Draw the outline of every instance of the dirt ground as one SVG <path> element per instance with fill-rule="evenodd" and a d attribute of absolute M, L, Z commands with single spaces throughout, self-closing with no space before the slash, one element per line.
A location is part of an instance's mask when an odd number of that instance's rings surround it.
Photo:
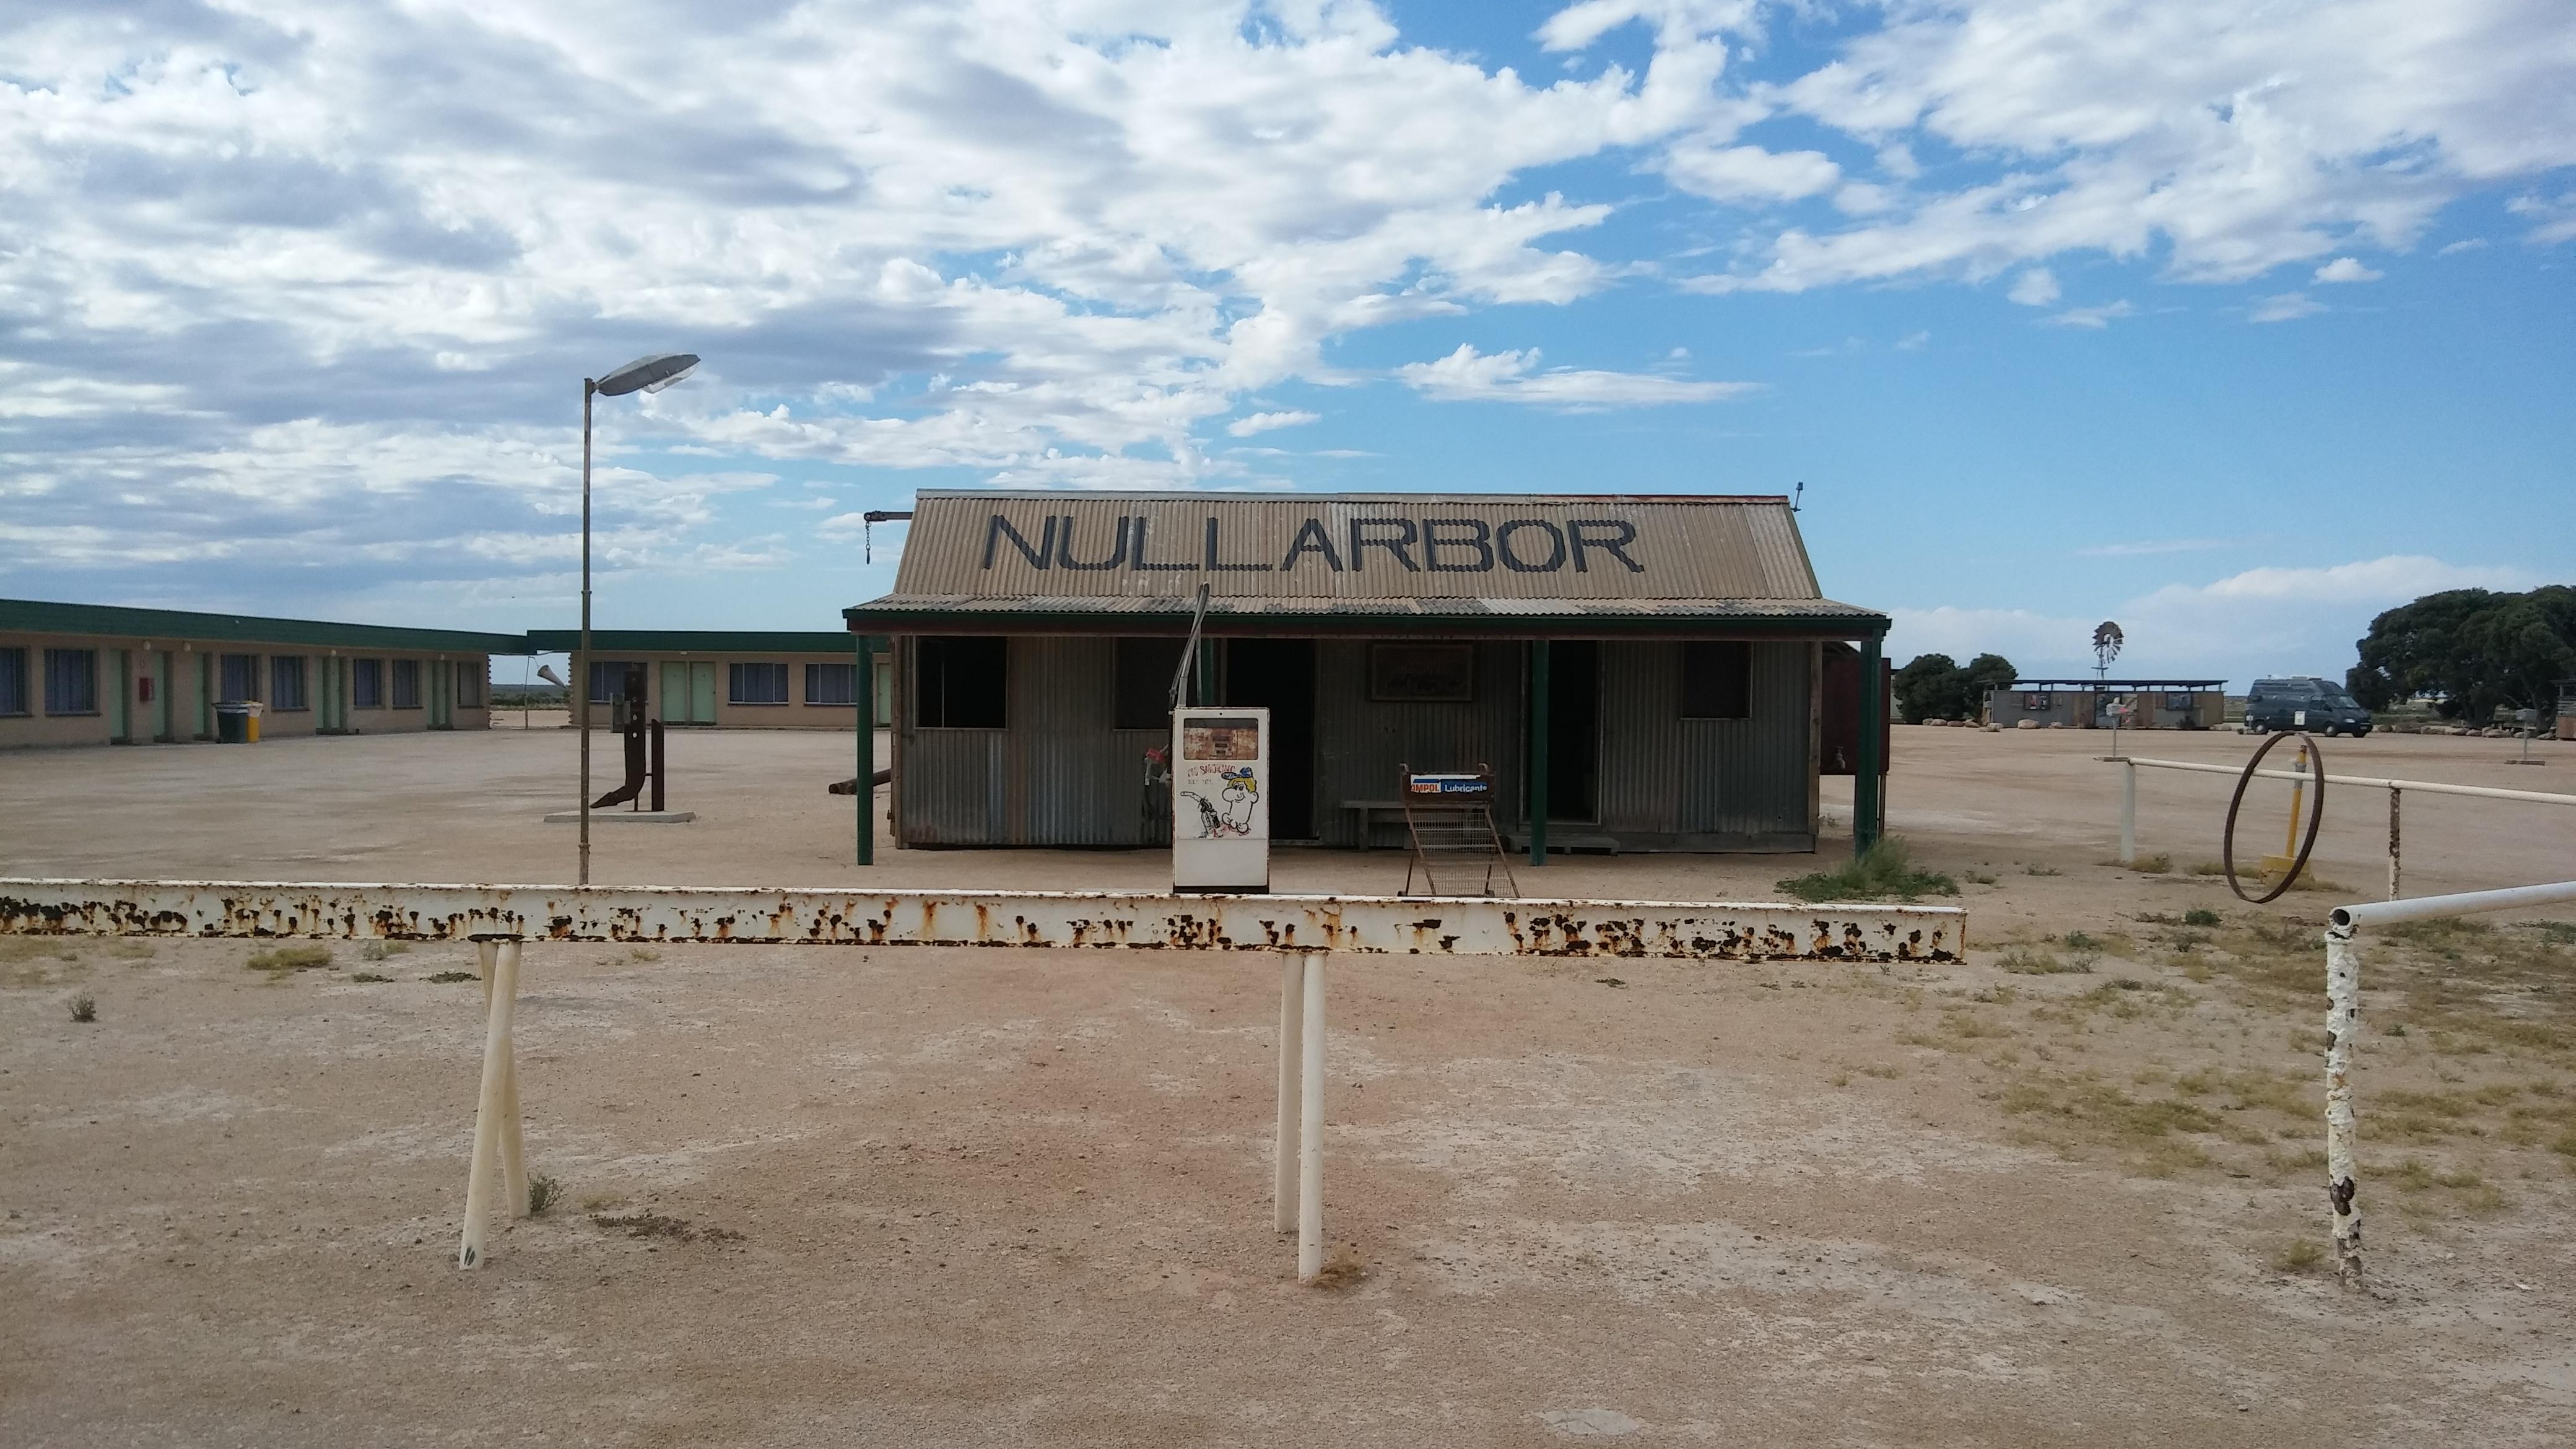
<path fill-rule="evenodd" d="M 482 1027 L 470 947 L 336 948 L 327 964 L 253 966 L 247 943 L 0 942 L 0 1443 L 38 1445 L 1538 1444 L 1593 1436 L 1730 1445 L 2557 1445 L 2576 1439 L 2576 928 L 2527 920 L 2421 928 L 2372 943 L 2359 1086 L 2372 1287 L 2350 1293 L 2321 1272 L 2320 919 L 2384 888 L 2385 794 L 2334 795 L 2317 890 L 2252 909 L 2206 874 L 2228 782 L 2174 773 L 2141 776 L 2141 847 L 2165 873 L 2110 866 L 2119 787 L 2096 733 L 1899 729 L 1891 824 L 1971 911 L 1971 959 L 1941 968 L 1340 958 L 1332 967 L 1326 1203 L 1337 1271 L 1302 1289 L 1269 1207 L 1275 976 L 1267 962 L 1117 953 L 530 946 L 519 1027 L 528 1152 L 559 1200 L 499 1234 L 484 1270 L 453 1268 Z M 547 730 L 0 755 L 0 874 L 363 880 L 561 881 L 571 875 L 567 732 Z M 851 865 L 848 737 L 778 733 L 675 737 L 677 826 L 602 825 L 594 874 L 601 882 L 1159 888 L 1157 853 L 895 852 Z M 2568 878 L 2576 810 L 2416 797 L 2407 804 L 2408 893 Z M 1529 895 L 1754 899 L 1848 851 L 1820 857 L 1572 857 L 1521 875 Z M 2518 769 L 2505 741 L 2399 737 L 2328 745 L 2335 771 L 2576 791 L 2576 747 Z M 1281 851 L 1280 890 L 1391 891 L 1401 856 Z M 2132 742 L 2137 755 L 2241 761 L 2246 738 L 2167 735 Z"/>

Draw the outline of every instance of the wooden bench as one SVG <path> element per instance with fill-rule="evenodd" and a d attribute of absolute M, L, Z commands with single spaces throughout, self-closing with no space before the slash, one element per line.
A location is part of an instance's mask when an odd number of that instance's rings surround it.
<path fill-rule="evenodd" d="M 1374 848 L 1370 833 L 1380 812 L 1384 812 L 1392 817 L 1390 824 L 1399 827 L 1403 826 L 1404 802 L 1397 799 L 1380 800 L 1344 800 L 1339 804 L 1342 810 L 1356 813 L 1359 817 L 1360 837 L 1363 848 Z"/>

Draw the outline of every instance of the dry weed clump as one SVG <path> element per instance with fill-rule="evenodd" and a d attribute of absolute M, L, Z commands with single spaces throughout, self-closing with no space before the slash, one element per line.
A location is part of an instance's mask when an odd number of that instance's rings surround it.
<path fill-rule="evenodd" d="M 277 973 L 314 969 L 328 966 L 332 960 L 331 948 L 320 943 L 278 946 L 252 953 L 244 963 L 248 969 Z"/>

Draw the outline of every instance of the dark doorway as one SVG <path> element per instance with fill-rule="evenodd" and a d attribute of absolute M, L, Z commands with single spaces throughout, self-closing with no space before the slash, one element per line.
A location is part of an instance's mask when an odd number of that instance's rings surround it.
<path fill-rule="evenodd" d="M 1591 822 L 1598 819 L 1600 661 L 1598 643 L 1590 640 L 1558 640 L 1550 645 L 1549 819 L 1572 822 Z"/>
<path fill-rule="evenodd" d="M 1272 720 L 1270 827 L 1273 840 L 1299 841 L 1317 838 L 1314 813 L 1316 690 L 1316 652 L 1311 639 L 1236 639 L 1227 641 L 1222 680 L 1224 705 L 1268 707 Z"/>

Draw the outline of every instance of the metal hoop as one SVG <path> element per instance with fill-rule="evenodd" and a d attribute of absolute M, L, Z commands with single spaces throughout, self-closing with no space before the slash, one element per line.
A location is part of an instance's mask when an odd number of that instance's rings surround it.
<path fill-rule="evenodd" d="M 2325 773 L 2321 753 L 2313 737 L 2302 731 L 2270 735 L 2246 765 L 2229 803 L 2222 841 L 2222 861 L 2231 891 L 2240 899 L 2252 904 L 2268 904 L 2289 890 L 2303 871 L 2314 847 L 2322 820 L 2325 792 Z M 2307 758 L 2313 763 L 2315 792 L 2310 808 L 2307 830 L 2291 866 L 2280 882 L 2260 897 L 2247 894 L 2238 877 L 2233 858 L 2233 834 L 2244 794 L 2269 750 L 2291 738 L 2300 741 Z"/>

